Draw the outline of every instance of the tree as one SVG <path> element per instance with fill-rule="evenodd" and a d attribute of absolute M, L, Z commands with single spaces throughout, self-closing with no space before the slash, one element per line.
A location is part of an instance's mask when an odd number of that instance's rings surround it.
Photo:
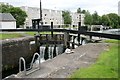
<path fill-rule="evenodd" d="M 93 19 L 93 23 L 91 24 L 96 25 L 101 25 L 102 23 L 101 22 L 101 18 L 96 11 L 92 14 Z"/>
<path fill-rule="evenodd" d="M 14 6 L 10 5 L 6 4 L 8 5 L 0 4 L 0 9 L 1 7 L 0 12 L 1 13 L 9 13 L 9 9 L 13 7 Z"/>
<path fill-rule="evenodd" d="M 86 12 L 86 10 L 82 10 L 81 13 L 85 14 Z"/>
<path fill-rule="evenodd" d="M 64 24 L 71 24 L 72 20 L 70 14 L 70 12 L 68 11 L 63 11 L 62 14 L 64 20 Z"/>
<path fill-rule="evenodd" d="M 86 10 L 81 10 L 81 8 L 78 8 L 77 11 L 77 13 L 81 13 L 85 14 L 86 12 Z"/>
<path fill-rule="evenodd" d="M 93 20 L 92 16 L 88 10 L 85 14 L 84 23 L 87 25 L 92 25 L 93 21 Z"/>
<path fill-rule="evenodd" d="M 107 14 L 107 15 L 109 18 L 111 22 L 111 26 L 114 28 L 119 28 L 119 23 L 120 25 L 119 20 L 119 16 L 118 15 L 114 13 L 109 13 L 111 14 Z"/>
<path fill-rule="evenodd" d="M 11 13 L 16 20 L 17 29 L 18 27 L 19 29 L 20 25 L 24 25 L 25 20 L 27 16 L 26 12 L 21 10 L 20 8 L 11 6 L 12 5 L 7 5 L 1 4 L 0 7 L 1 8 L 3 9 L 0 11 L 2 13 Z"/>
<path fill-rule="evenodd" d="M 78 8 L 77 11 L 77 13 L 81 13 L 81 8 Z"/>
<path fill-rule="evenodd" d="M 112 25 L 111 24 L 111 22 L 108 16 L 107 15 L 103 15 L 102 18 L 102 24 L 108 26 Z"/>
<path fill-rule="evenodd" d="M 119 24 L 118 28 L 120 28 L 120 16 L 117 17 L 119 17 L 118 24 L 119 22 L 118 26 Z"/>
<path fill-rule="evenodd" d="M 18 7 L 14 8 L 14 7 L 10 9 L 10 13 L 13 15 L 16 20 L 17 25 L 18 29 L 20 25 L 24 25 L 25 20 L 27 16 L 26 13 L 19 8 Z"/>

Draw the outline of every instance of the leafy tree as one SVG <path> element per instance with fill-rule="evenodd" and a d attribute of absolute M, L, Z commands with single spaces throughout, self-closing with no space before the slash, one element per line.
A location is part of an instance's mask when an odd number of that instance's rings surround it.
<path fill-rule="evenodd" d="M 81 13 L 85 14 L 86 12 L 86 10 L 82 10 Z"/>
<path fill-rule="evenodd" d="M 16 20 L 16 24 L 18 29 L 20 26 L 20 25 L 24 25 L 25 20 L 27 16 L 27 15 L 24 10 L 23 12 L 20 8 L 11 6 L 12 5 L 7 5 L 1 4 L 0 7 L 1 8 L 3 9 L 0 11 L 2 13 L 11 13 Z"/>
<path fill-rule="evenodd" d="M 27 13 L 21 10 L 21 9 L 17 7 L 15 9 L 14 7 L 10 9 L 10 13 L 13 15 L 16 20 L 17 26 L 18 28 L 20 25 L 24 25 L 25 20 L 27 16 L 26 14 Z"/>
<path fill-rule="evenodd" d="M 111 24 L 111 22 L 108 16 L 107 15 L 103 15 L 102 18 L 102 24 L 108 26 L 112 25 Z"/>
<path fill-rule="evenodd" d="M 96 25 L 101 25 L 102 23 L 101 22 L 101 18 L 96 11 L 92 14 L 93 20 L 93 24 Z"/>
<path fill-rule="evenodd" d="M 111 26 L 114 28 L 118 28 L 120 23 L 119 22 L 119 16 L 118 15 L 114 13 L 109 13 L 111 14 L 107 14 L 107 15 L 109 18 L 111 22 Z"/>
<path fill-rule="evenodd" d="M 117 17 L 119 17 L 118 24 L 119 22 L 118 26 L 119 24 L 118 28 L 120 28 L 120 16 Z"/>
<path fill-rule="evenodd" d="M 9 13 L 9 9 L 13 7 L 12 5 L 8 5 L 0 4 L 0 9 L 1 7 L 0 12 L 1 13 Z"/>
<path fill-rule="evenodd" d="M 120 28 L 120 16 L 118 16 L 118 15 L 114 13 L 110 13 L 106 15 L 103 15 L 102 17 L 98 15 L 98 13 L 96 11 L 91 15 L 89 11 L 81 11 L 81 13 L 85 13 L 84 23 L 87 25 L 101 25 L 112 26 L 114 28 Z"/>
<path fill-rule="evenodd" d="M 81 10 L 81 8 L 78 8 L 77 11 L 77 13 L 81 13 L 85 14 L 86 12 L 86 10 Z"/>
<path fill-rule="evenodd" d="M 85 14 L 84 23 L 87 25 L 92 25 L 93 21 L 93 20 L 92 16 L 88 10 Z"/>
<path fill-rule="evenodd" d="M 70 12 L 68 11 L 63 11 L 62 14 L 64 20 L 64 24 L 71 24 L 72 20 L 70 14 Z"/>

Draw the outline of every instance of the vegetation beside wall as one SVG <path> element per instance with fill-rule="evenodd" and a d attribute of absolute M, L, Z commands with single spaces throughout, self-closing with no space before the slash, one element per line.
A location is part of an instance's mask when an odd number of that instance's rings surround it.
<path fill-rule="evenodd" d="M 33 36 L 39 32 L 30 32 L 18 33 L 13 33 L 9 32 L 11 33 L 0 33 L 0 40 L 8 39 L 17 38 L 28 36 Z M 40 32 L 40 34 L 51 34 L 51 32 Z M 56 34 L 60 32 L 58 32 L 53 32 L 53 34 Z"/>
<path fill-rule="evenodd" d="M 98 59 L 96 63 L 87 68 L 83 68 L 76 71 L 69 77 L 74 78 L 118 78 L 118 50 L 120 50 L 120 45 L 118 45 L 118 41 L 116 40 L 108 40 L 104 42 L 112 43 L 110 42 L 114 43 L 110 46 L 109 45 L 109 49 L 101 54 Z"/>
<path fill-rule="evenodd" d="M 1 34 L 0 32 L 0 40 L 8 39 L 15 38 L 22 37 L 24 36 L 18 33 L 9 33 L 11 34 L 7 33 L 3 33 Z"/>
<path fill-rule="evenodd" d="M 27 34 L 31 36 L 33 36 L 39 32 L 25 32 L 25 34 Z M 40 32 L 40 34 L 51 34 L 51 32 Z"/>

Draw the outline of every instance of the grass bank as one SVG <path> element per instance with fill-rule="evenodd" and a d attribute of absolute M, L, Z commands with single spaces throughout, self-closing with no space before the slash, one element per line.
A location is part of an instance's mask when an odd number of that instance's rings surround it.
<path fill-rule="evenodd" d="M 8 39 L 15 38 L 23 37 L 24 36 L 18 33 L 3 33 L 1 34 L 0 35 L 0 40 Z"/>
<path fill-rule="evenodd" d="M 119 40 L 109 39 L 107 40 L 106 40 L 103 42 L 110 43 L 116 43 L 117 45 L 118 41 Z"/>
<path fill-rule="evenodd" d="M 38 33 L 36 32 L 25 32 L 25 34 L 32 36 L 34 36 L 34 34 Z M 51 34 L 51 32 L 40 32 L 40 34 Z M 53 32 L 53 34 L 57 34 L 59 32 Z"/>
<path fill-rule="evenodd" d="M 32 36 L 33 36 L 38 32 L 25 32 L 25 34 Z M 40 32 L 40 34 L 51 34 L 51 32 Z"/>
<path fill-rule="evenodd" d="M 118 48 L 118 40 L 107 40 L 104 42 L 111 43 L 115 43 L 110 46 L 108 51 L 104 51 L 99 57 L 96 63 L 87 68 L 83 68 L 76 71 L 69 77 L 72 78 L 118 78 L 118 50 L 120 49 L 120 45 Z"/>
<path fill-rule="evenodd" d="M 8 39 L 15 38 L 24 37 L 24 35 L 31 36 L 35 36 L 33 35 L 37 34 L 37 32 L 26 32 L 22 33 L 0 33 L 0 40 Z M 40 32 L 40 34 L 51 34 L 51 32 Z M 53 34 L 57 34 L 59 32 L 53 32 Z"/>

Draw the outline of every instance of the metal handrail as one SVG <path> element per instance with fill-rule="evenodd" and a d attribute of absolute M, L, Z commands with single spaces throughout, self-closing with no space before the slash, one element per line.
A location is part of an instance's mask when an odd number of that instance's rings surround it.
<path fill-rule="evenodd" d="M 27 71 L 26 67 L 26 63 L 24 58 L 22 57 L 20 57 L 19 60 L 19 74 L 21 71 L 21 61 L 23 61 L 24 71 L 24 75 L 28 75 L 27 74 L 26 70 Z M 40 55 L 37 53 L 36 52 L 33 56 L 30 66 L 31 67 L 27 70 L 32 69 L 34 60 L 35 60 L 35 56 L 37 55 L 39 60 L 39 67 L 38 67 L 40 70 Z"/>
<path fill-rule="evenodd" d="M 39 62 L 39 70 L 40 68 L 40 55 L 37 53 L 35 53 L 32 59 L 31 65 L 30 66 L 30 70 L 33 66 L 33 64 L 36 54 L 38 56 Z"/>
<path fill-rule="evenodd" d="M 19 72 L 21 72 L 21 61 L 23 61 L 24 69 L 24 75 L 26 75 L 26 63 L 24 58 L 22 57 L 20 57 L 19 62 Z"/>

